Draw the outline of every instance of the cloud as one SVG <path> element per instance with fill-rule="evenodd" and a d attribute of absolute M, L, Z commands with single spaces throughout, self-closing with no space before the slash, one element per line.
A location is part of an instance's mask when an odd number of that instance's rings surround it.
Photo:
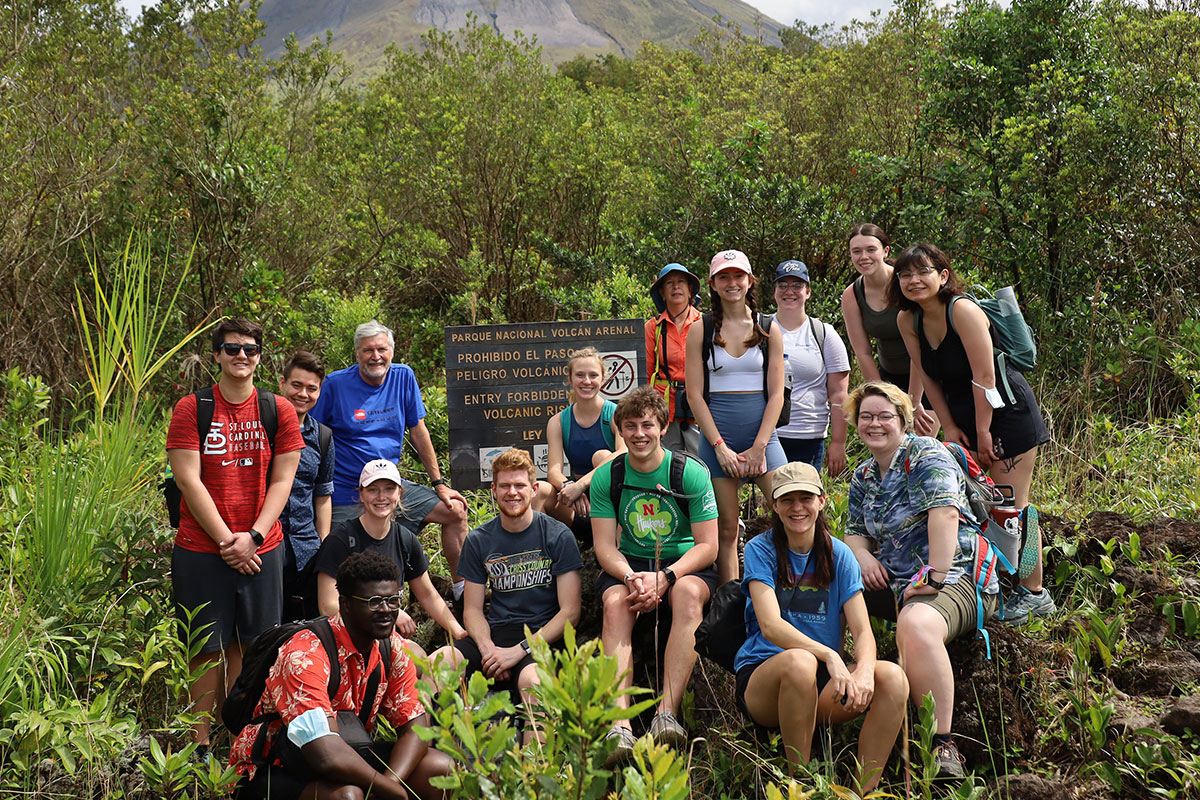
<path fill-rule="evenodd" d="M 821 25 L 827 23 L 834 23 L 839 26 L 848 23 L 852 18 L 865 19 L 869 17 L 872 10 L 879 9 L 886 13 L 891 10 L 893 4 L 888 0 L 845 0 L 831 3 L 826 0 L 749 0 L 750 4 L 768 16 L 783 24 L 792 25 L 798 20 L 808 24 Z"/>

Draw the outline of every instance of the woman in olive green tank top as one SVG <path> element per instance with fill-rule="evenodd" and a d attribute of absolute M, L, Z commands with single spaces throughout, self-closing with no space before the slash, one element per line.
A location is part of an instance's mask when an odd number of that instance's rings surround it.
<path fill-rule="evenodd" d="M 890 250 L 890 240 L 882 228 L 869 222 L 855 225 L 848 237 L 851 261 L 859 275 L 843 292 L 841 298 L 842 313 L 846 331 L 865 381 L 887 381 L 910 392 L 916 409 L 914 421 L 918 435 L 935 436 L 941 427 L 935 413 L 923 403 L 923 389 L 918 378 L 912 376 L 910 359 L 896 322 L 898 309 L 887 305 L 887 288 L 894 268 L 886 259 Z"/>

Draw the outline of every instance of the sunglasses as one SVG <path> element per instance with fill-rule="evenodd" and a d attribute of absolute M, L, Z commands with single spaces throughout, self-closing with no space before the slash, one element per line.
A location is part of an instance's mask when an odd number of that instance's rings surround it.
<path fill-rule="evenodd" d="M 224 343 L 218 346 L 217 350 L 222 351 L 227 355 L 231 357 L 237 356 L 240 351 L 248 357 L 254 357 L 259 355 L 262 351 L 262 347 L 257 344 Z"/>

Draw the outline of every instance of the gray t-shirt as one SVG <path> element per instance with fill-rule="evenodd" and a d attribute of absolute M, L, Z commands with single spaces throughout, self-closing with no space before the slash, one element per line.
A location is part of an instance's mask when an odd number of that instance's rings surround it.
<path fill-rule="evenodd" d="M 523 531 L 515 533 L 504 530 L 499 515 L 471 531 L 466 538 L 459 565 L 459 572 L 464 581 L 491 586 L 491 600 L 488 621 L 491 626 L 525 624 L 535 631 L 550 620 L 559 610 L 555 576 L 581 569 L 581 560 L 575 537 L 565 525 L 539 512 L 534 512 L 533 522 Z"/>

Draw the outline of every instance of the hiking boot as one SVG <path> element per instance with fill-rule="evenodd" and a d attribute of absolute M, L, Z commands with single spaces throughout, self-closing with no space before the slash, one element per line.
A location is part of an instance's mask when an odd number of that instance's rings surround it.
<path fill-rule="evenodd" d="M 659 744 L 664 744 L 679 750 L 687 743 L 687 734 L 682 726 L 671 712 L 662 711 L 655 714 L 651 722 L 649 732 L 653 740 Z"/>
<path fill-rule="evenodd" d="M 1028 621 L 1035 617 L 1048 617 L 1057 611 L 1056 605 L 1046 589 L 1038 593 L 1034 593 L 1023 586 L 1018 586 L 1016 590 L 1009 598 L 1000 616 L 1001 621 L 1013 625 L 1018 625 Z"/>
<path fill-rule="evenodd" d="M 1019 513 L 1020 527 L 1023 533 L 1021 550 L 1019 555 L 1018 572 L 1018 577 L 1023 580 L 1033 573 L 1038 563 L 1040 556 L 1040 540 L 1039 517 L 1038 509 L 1032 505 L 1028 505 Z"/>
<path fill-rule="evenodd" d="M 949 741 L 934 748 L 937 768 L 937 776 L 961 779 L 965 777 L 964 758 L 953 741 Z"/>
<path fill-rule="evenodd" d="M 629 760 L 633 755 L 635 740 L 631 730 L 622 726 L 614 725 L 605 737 L 606 741 L 615 740 L 617 745 L 608 755 L 605 763 L 606 767 L 611 767 Z"/>

